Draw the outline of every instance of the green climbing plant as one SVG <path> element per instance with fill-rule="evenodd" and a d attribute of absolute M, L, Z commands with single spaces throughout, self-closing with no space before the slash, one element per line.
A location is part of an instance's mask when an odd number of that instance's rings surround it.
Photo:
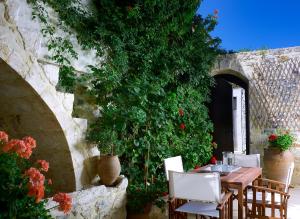
<path fill-rule="evenodd" d="M 212 151 L 211 144 L 212 125 L 208 117 L 206 103 L 209 99 L 209 91 L 213 81 L 209 74 L 211 68 L 219 51 L 220 40 L 209 35 L 216 25 L 216 17 L 212 15 L 204 17 L 195 13 L 202 1 L 196 0 L 97 0 L 91 1 L 89 5 L 85 7 L 79 0 L 28 0 L 34 7 L 34 17 L 39 18 L 43 26 L 43 32 L 49 40 L 48 48 L 53 54 L 52 58 L 61 65 L 60 74 L 60 86 L 64 87 L 66 91 L 73 91 L 75 86 L 80 86 L 95 99 L 95 103 L 101 108 L 101 116 L 89 127 L 88 140 L 97 143 L 101 153 L 119 154 L 122 165 L 122 171 L 129 179 L 128 193 L 130 198 L 128 204 L 129 211 L 143 210 L 146 203 L 153 202 L 166 190 L 166 183 L 163 169 L 163 159 L 170 156 L 182 155 L 186 170 L 197 164 L 204 164 L 210 159 Z M 55 26 L 50 24 L 45 5 L 49 6 L 57 12 L 60 20 L 59 25 L 68 30 L 72 30 L 83 49 L 96 49 L 98 57 L 102 57 L 106 60 L 98 66 L 89 66 L 90 71 L 80 75 L 76 74 L 69 59 L 78 57 L 69 41 L 55 36 Z M 146 196 L 137 194 L 150 194 Z"/>

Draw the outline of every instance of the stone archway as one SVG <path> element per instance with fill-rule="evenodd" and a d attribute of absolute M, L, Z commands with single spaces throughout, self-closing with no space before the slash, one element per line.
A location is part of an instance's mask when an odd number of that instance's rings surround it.
<path fill-rule="evenodd" d="M 32 156 L 32 160 L 40 159 L 44 159 L 50 162 L 50 168 L 47 176 L 53 180 L 53 189 L 59 191 L 75 191 L 75 178 L 72 160 L 67 141 L 64 133 L 54 114 L 31 86 L 15 71 L 6 63 L 0 59 L 0 129 L 7 131 L 12 138 L 21 138 L 29 135 L 37 140 L 37 147 Z"/>

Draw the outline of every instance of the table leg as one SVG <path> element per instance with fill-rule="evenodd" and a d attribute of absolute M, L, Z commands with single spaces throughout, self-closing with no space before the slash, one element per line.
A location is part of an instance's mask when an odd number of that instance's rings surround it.
<path fill-rule="evenodd" d="M 243 219 L 243 190 L 241 186 L 238 190 L 238 219 Z"/>

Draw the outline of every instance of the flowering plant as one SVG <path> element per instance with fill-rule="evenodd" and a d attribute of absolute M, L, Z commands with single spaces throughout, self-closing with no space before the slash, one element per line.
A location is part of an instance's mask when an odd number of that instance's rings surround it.
<path fill-rule="evenodd" d="M 280 132 L 273 133 L 269 135 L 268 140 L 269 143 L 271 147 L 279 148 L 280 150 L 284 151 L 289 149 L 292 145 L 294 141 L 294 137 L 287 131 L 278 131 Z"/>
<path fill-rule="evenodd" d="M 44 160 L 38 160 L 32 165 L 29 159 L 34 148 L 36 148 L 36 141 L 31 137 L 25 137 L 22 139 L 13 139 L 9 140 L 8 135 L 4 132 L 0 130 L 0 212 L 0 218 L 51 218 L 49 214 L 49 209 L 45 209 L 46 200 L 43 200 L 48 187 L 52 183 L 51 179 L 46 180 L 43 172 L 47 172 L 49 168 L 49 163 Z M 55 198 L 56 194 L 53 199 L 53 200 L 58 202 L 60 205 L 59 209 L 67 213 L 71 208 L 71 199 L 68 194 L 59 193 L 64 198 Z"/>

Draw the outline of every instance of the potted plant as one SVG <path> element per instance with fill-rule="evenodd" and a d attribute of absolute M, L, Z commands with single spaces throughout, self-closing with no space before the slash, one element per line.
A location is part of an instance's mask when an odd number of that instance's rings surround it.
<path fill-rule="evenodd" d="M 288 169 L 291 163 L 294 162 L 294 157 L 290 150 L 289 150 L 292 146 L 294 141 L 294 137 L 287 131 L 277 131 L 274 133 L 270 134 L 268 138 L 269 146 L 268 148 L 265 148 L 264 153 L 264 168 L 266 177 L 275 180 L 283 182 L 285 182 L 287 175 Z"/>
<path fill-rule="evenodd" d="M 121 171 L 121 167 L 118 155 L 119 150 L 119 146 L 117 138 L 116 133 L 113 129 L 106 129 L 103 127 L 110 126 L 106 123 L 113 123 L 113 119 L 109 116 L 103 116 L 101 119 L 101 124 L 93 128 L 89 133 L 89 139 L 97 143 L 98 148 L 100 152 L 100 156 L 97 161 L 97 171 L 100 178 L 100 182 L 107 186 L 113 186 L 119 177 Z M 110 108 L 108 105 L 107 112 Z M 99 131 L 100 128 L 103 131 Z"/>

